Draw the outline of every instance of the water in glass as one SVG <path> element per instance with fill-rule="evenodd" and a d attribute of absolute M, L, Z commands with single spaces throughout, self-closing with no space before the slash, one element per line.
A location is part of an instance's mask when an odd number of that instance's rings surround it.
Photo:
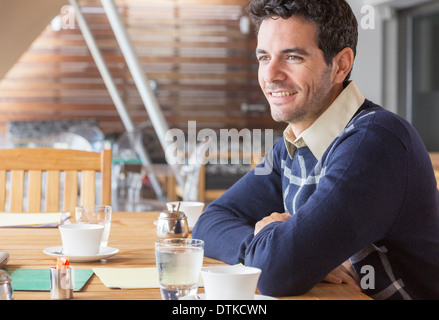
<path fill-rule="evenodd" d="M 175 300 L 188 295 L 195 295 L 197 292 L 200 275 L 200 270 L 202 266 L 203 262 L 204 251 L 202 247 L 183 247 L 160 247 L 156 249 L 157 266 L 159 275 L 159 279 L 162 297 L 165 300 Z"/>

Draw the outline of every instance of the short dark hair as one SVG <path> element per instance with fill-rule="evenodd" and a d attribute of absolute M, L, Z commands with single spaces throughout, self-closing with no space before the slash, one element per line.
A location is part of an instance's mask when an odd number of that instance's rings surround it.
<path fill-rule="evenodd" d="M 344 0 L 250 0 L 247 9 L 251 20 L 255 26 L 257 33 L 263 21 L 268 18 L 282 18 L 287 19 L 294 15 L 299 15 L 304 17 L 307 21 L 316 22 L 317 26 L 316 39 L 319 47 L 323 52 L 327 65 L 332 65 L 333 58 L 342 50 L 347 47 L 352 49 L 355 57 L 358 40 L 358 23 L 354 14 L 348 3 Z M 350 73 L 345 78 L 349 79 Z"/>

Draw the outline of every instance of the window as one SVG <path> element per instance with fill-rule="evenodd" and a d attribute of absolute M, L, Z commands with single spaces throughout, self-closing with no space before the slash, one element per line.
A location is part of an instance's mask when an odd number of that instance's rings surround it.
<path fill-rule="evenodd" d="M 401 104 L 405 109 L 405 113 L 407 118 L 418 131 L 426 146 L 429 151 L 439 151 L 439 40 L 437 30 L 439 30 L 439 4 L 436 0 L 435 2 L 402 12 L 401 17 L 400 42 L 401 46 L 401 51 L 406 51 L 402 56 L 400 67 L 401 80 L 400 91 Z"/>

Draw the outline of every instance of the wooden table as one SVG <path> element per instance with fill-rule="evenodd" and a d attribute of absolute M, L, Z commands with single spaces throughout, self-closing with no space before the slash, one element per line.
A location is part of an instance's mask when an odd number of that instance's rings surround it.
<path fill-rule="evenodd" d="M 118 254 L 104 261 L 81 263 L 71 263 L 77 269 L 90 269 L 94 267 L 155 267 L 154 241 L 156 240 L 154 221 L 159 213 L 155 212 L 139 212 L 135 213 L 121 212 L 114 212 L 113 216 L 109 242 L 108 246 L 120 249 Z M 61 238 L 57 228 L 0 228 L 0 251 L 9 252 L 10 258 L 7 268 L 23 268 L 48 269 L 55 265 L 56 259 L 43 253 L 44 248 L 61 245 Z M 161 296 L 159 288 L 141 289 L 112 289 L 105 287 L 98 277 L 94 274 L 82 291 L 74 292 L 74 299 L 116 300 L 135 299 L 160 300 Z M 282 297 L 281 300 L 326 300 L 330 299 L 337 300 L 341 299 L 366 300 L 370 298 L 346 284 L 338 284 L 320 283 L 305 295 L 290 297 Z M 14 291 L 14 300 L 50 300 L 50 292 Z M 205 258 L 204 265 L 222 264 L 217 260 Z M 203 288 L 199 288 L 199 292 L 203 292 Z"/>

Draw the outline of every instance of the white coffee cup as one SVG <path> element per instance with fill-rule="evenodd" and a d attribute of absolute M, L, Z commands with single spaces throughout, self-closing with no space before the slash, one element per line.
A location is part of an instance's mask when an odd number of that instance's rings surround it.
<path fill-rule="evenodd" d="M 102 234 L 104 229 L 104 225 L 94 224 L 69 224 L 65 225 L 61 225 L 58 227 L 60 232 L 62 241 L 63 249 L 63 254 L 67 256 L 93 256 L 99 253 Z"/>
<path fill-rule="evenodd" d="M 195 224 L 202 213 L 205 204 L 203 202 L 189 201 L 175 201 L 171 202 L 167 202 L 167 207 L 169 211 L 172 205 L 175 209 L 178 208 L 178 204 L 180 203 L 179 210 L 180 211 L 184 212 L 187 218 L 190 231 L 195 225 Z"/>
<path fill-rule="evenodd" d="M 204 284 L 206 299 L 209 300 L 254 300 L 255 293 L 259 277 L 261 273 L 261 270 L 257 268 L 239 265 L 234 266 L 211 266 L 202 268 L 201 273 Z"/>

